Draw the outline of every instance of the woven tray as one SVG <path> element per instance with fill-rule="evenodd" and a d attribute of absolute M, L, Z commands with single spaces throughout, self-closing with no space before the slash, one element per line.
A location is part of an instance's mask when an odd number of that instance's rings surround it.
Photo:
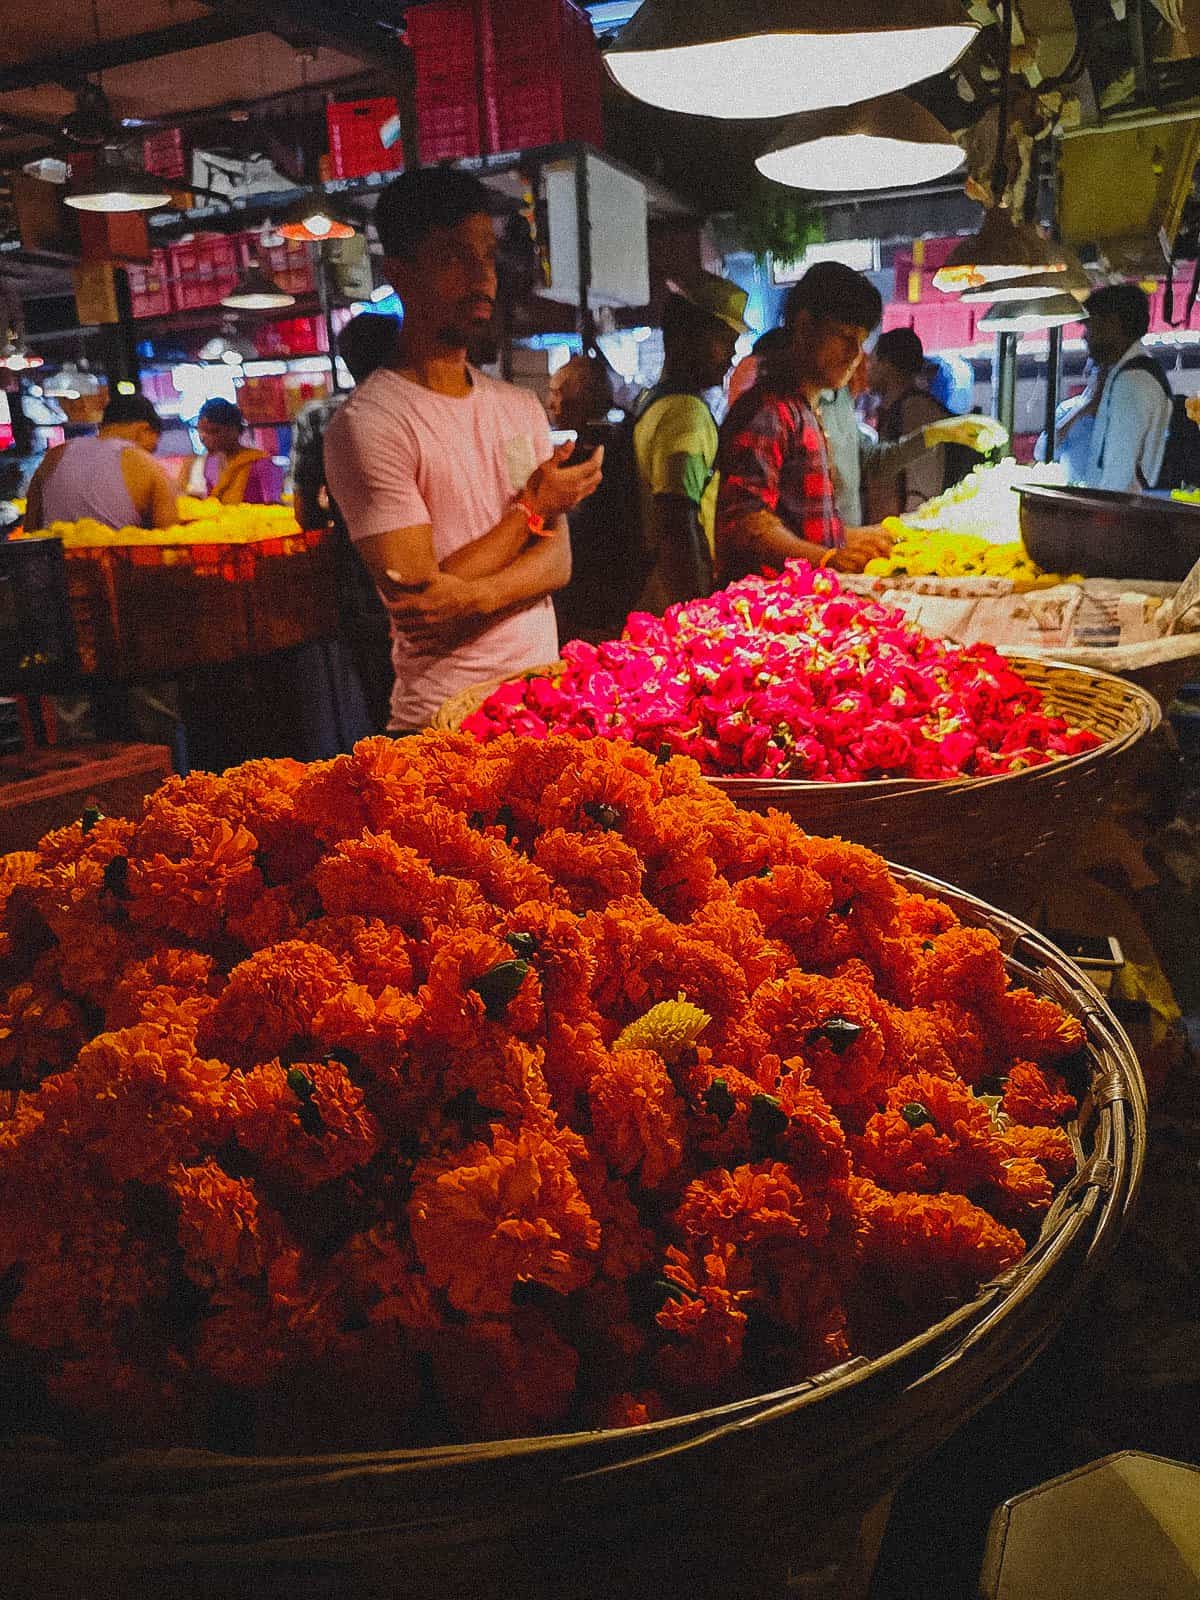
<path fill-rule="evenodd" d="M 878 1360 L 860 1358 L 783 1392 L 639 1428 L 386 1454 L 249 1459 L 189 1451 L 136 1454 L 103 1463 L 34 1441 L 0 1452 L 0 1554 L 6 1596 L 54 1600 L 104 1594 L 132 1600 L 201 1596 L 208 1600 L 291 1600 L 291 1596 L 463 1600 L 640 1600 L 659 1589 L 744 1600 L 779 1600 L 798 1591 L 797 1575 L 818 1571 L 843 1530 L 1029 1365 L 1111 1253 L 1139 1187 L 1146 1146 L 1146 1093 L 1132 1047 L 1095 989 L 1068 959 L 1022 923 L 940 883 L 900 871 L 902 882 L 948 900 L 964 922 L 992 929 L 1002 942 L 1013 979 L 1049 996 L 1081 1018 L 1087 1034 L 1086 1088 L 1076 1125 L 1077 1170 L 1046 1217 L 1040 1237 L 1022 1261 L 937 1325 Z"/>
<path fill-rule="evenodd" d="M 908 866 L 972 888 L 991 888 L 1007 882 L 1018 869 L 1025 876 L 1042 870 L 1061 849 L 1065 837 L 1078 830 L 1079 821 L 1128 771 L 1136 744 L 1159 725 L 1163 711 L 1152 692 L 1111 674 L 1049 661 L 1010 656 L 1010 664 L 1043 692 L 1048 707 L 1105 741 L 1097 750 L 999 777 L 941 781 L 887 779 L 841 784 L 713 776 L 710 780 L 746 810 L 783 810 L 808 832 L 845 837 L 864 844 Z M 504 679 L 496 679 L 461 692 L 439 708 L 433 726 L 456 729 Z M 522 677 L 553 675 L 562 664 L 533 669 Z"/>

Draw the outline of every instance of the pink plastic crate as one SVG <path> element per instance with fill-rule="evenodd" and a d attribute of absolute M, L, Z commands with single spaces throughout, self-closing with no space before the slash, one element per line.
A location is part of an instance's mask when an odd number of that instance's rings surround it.
<path fill-rule="evenodd" d="M 126 267 L 134 318 L 167 315 L 173 308 L 167 254 L 163 249 L 153 251 L 148 265 L 130 264 Z"/>
<path fill-rule="evenodd" d="M 268 358 L 322 354 L 328 352 L 328 337 L 323 318 L 301 317 L 279 320 L 264 324 L 255 330 L 253 337 L 256 350 L 261 357 Z"/>
<path fill-rule="evenodd" d="M 540 145 L 577 140 L 603 146 L 601 95 L 602 62 L 590 20 L 571 0 L 524 0 L 517 6 L 509 0 L 480 0 L 484 108 L 488 151 L 495 153 L 526 149 Z"/>
<path fill-rule="evenodd" d="M 381 138 L 381 130 L 387 122 L 397 116 L 397 104 L 394 98 L 375 98 L 341 102 L 330 102 L 326 108 L 329 156 L 333 176 L 340 178 L 361 177 L 372 173 L 400 170 L 403 166 L 403 156 L 400 144 L 385 148 Z"/>
<path fill-rule="evenodd" d="M 282 289 L 295 296 L 315 292 L 316 284 L 312 249 L 307 243 L 297 240 L 284 240 L 277 246 L 263 247 L 256 232 L 244 235 L 249 262 L 256 263 Z"/>
<path fill-rule="evenodd" d="M 181 311 L 213 306 L 235 287 L 246 261 L 241 237 L 215 234 L 197 234 L 190 240 L 168 247 L 168 254 L 173 309 Z"/>
<path fill-rule="evenodd" d="M 422 160 L 428 163 L 480 155 L 484 146 L 481 112 L 479 40 L 474 4 L 460 2 L 426 4 L 410 8 L 407 19 L 407 38 L 415 60 L 418 134 Z"/>

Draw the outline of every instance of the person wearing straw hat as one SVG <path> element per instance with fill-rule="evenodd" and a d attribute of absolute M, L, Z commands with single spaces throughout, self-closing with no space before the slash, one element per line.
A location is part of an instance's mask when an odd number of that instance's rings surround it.
<path fill-rule="evenodd" d="M 646 568 L 638 609 L 660 614 L 670 605 L 706 594 L 712 589 L 717 482 L 715 472 L 719 441 L 717 424 L 705 395 L 723 384 L 732 364 L 738 338 L 751 330 L 744 317 L 748 294 L 727 279 L 700 271 L 668 283 L 669 294 L 662 320 L 665 361 L 661 381 L 643 397 L 637 408 L 633 438 L 639 478 L 643 556 Z"/>

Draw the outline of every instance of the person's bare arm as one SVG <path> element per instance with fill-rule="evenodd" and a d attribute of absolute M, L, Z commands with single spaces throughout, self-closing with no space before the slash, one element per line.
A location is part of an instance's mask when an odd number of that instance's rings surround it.
<path fill-rule="evenodd" d="M 873 527 L 846 529 L 844 545 L 830 549 L 798 537 L 770 512 L 763 509 L 742 511 L 726 524 L 726 545 L 737 559 L 736 563 L 753 572 L 765 567 L 782 567 L 786 561 L 800 559 L 841 572 L 860 572 L 872 558 L 886 554 L 893 542 L 881 529 Z"/>
<path fill-rule="evenodd" d="M 667 603 L 674 604 L 710 594 L 713 584 L 712 563 L 707 541 L 700 523 L 697 505 L 683 496 L 656 495 L 652 501 L 655 524 L 655 546 L 659 553 L 657 562 L 658 582 Z"/>
<path fill-rule="evenodd" d="M 121 465 L 124 482 L 143 526 L 149 528 L 162 529 L 173 526 L 178 520 L 176 491 L 165 472 L 151 456 L 134 445 L 122 452 Z"/>
<path fill-rule="evenodd" d="M 35 472 L 27 489 L 24 527 L 31 531 L 39 530 L 44 526 L 43 513 L 43 492 L 45 484 L 54 470 L 64 446 L 57 446 L 46 453 Z"/>

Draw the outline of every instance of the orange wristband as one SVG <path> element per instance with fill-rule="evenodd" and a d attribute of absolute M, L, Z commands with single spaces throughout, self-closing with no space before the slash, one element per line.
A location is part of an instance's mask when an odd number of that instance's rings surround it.
<path fill-rule="evenodd" d="M 820 559 L 818 564 L 819 568 L 823 569 L 827 568 L 835 553 L 837 547 L 832 547 L 825 552 Z"/>
<path fill-rule="evenodd" d="M 516 508 L 523 512 L 530 533 L 538 537 L 550 537 L 555 530 L 547 527 L 545 518 L 524 498 L 520 498 L 515 502 Z"/>

